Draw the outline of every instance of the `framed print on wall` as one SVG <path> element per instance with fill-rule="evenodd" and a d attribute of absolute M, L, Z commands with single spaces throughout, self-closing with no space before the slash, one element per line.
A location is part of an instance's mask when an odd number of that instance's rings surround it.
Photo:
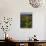
<path fill-rule="evenodd" d="M 27 12 L 27 14 L 25 11 L 24 13 L 20 13 L 20 27 L 23 28 L 32 28 L 32 13 Z"/>

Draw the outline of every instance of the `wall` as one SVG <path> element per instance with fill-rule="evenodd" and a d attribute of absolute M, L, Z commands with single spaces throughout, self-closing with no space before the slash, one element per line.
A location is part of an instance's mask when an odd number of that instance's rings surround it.
<path fill-rule="evenodd" d="M 29 39 L 29 37 L 32 37 L 35 34 L 37 35 L 37 39 L 39 39 L 39 40 L 44 40 L 45 39 L 45 35 L 46 33 L 45 33 L 45 30 L 46 30 L 45 26 L 46 27 L 45 25 L 45 21 L 46 21 L 45 19 L 45 15 L 46 15 L 45 11 L 46 12 L 46 9 L 44 8 L 45 6 L 43 5 L 44 7 L 41 7 L 41 8 L 37 8 L 36 9 L 30 6 L 29 1 L 28 0 L 0 0 L 0 19 L 1 17 L 6 16 L 6 17 L 12 17 L 13 19 L 12 25 L 10 29 L 10 31 L 7 32 L 10 34 L 10 37 L 13 37 L 14 39 L 16 39 L 16 40 L 28 40 Z M 32 15 L 33 19 L 32 19 L 33 24 L 32 25 L 34 26 L 31 28 L 30 29 L 22 29 L 22 28 L 20 28 L 20 14 L 21 12 L 31 12 L 33 15 Z M 0 31 L 0 35 L 2 35 L 0 36 L 0 39 L 4 39 L 4 37 L 2 37 L 4 33 L 3 33 L 3 31 Z M 3 34 L 2 34 L 3 33 Z M 45 34 L 44 33 L 45 33 Z M 11 36 L 12 35 L 12 36 Z"/>

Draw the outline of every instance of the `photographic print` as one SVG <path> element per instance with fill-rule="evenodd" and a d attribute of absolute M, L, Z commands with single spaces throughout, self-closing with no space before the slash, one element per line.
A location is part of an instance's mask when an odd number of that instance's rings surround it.
<path fill-rule="evenodd" d="M 21 13 L 20 16 L 20 27 L 23 28 L 32 28 L 32 14 L 30 13 Z"/>

